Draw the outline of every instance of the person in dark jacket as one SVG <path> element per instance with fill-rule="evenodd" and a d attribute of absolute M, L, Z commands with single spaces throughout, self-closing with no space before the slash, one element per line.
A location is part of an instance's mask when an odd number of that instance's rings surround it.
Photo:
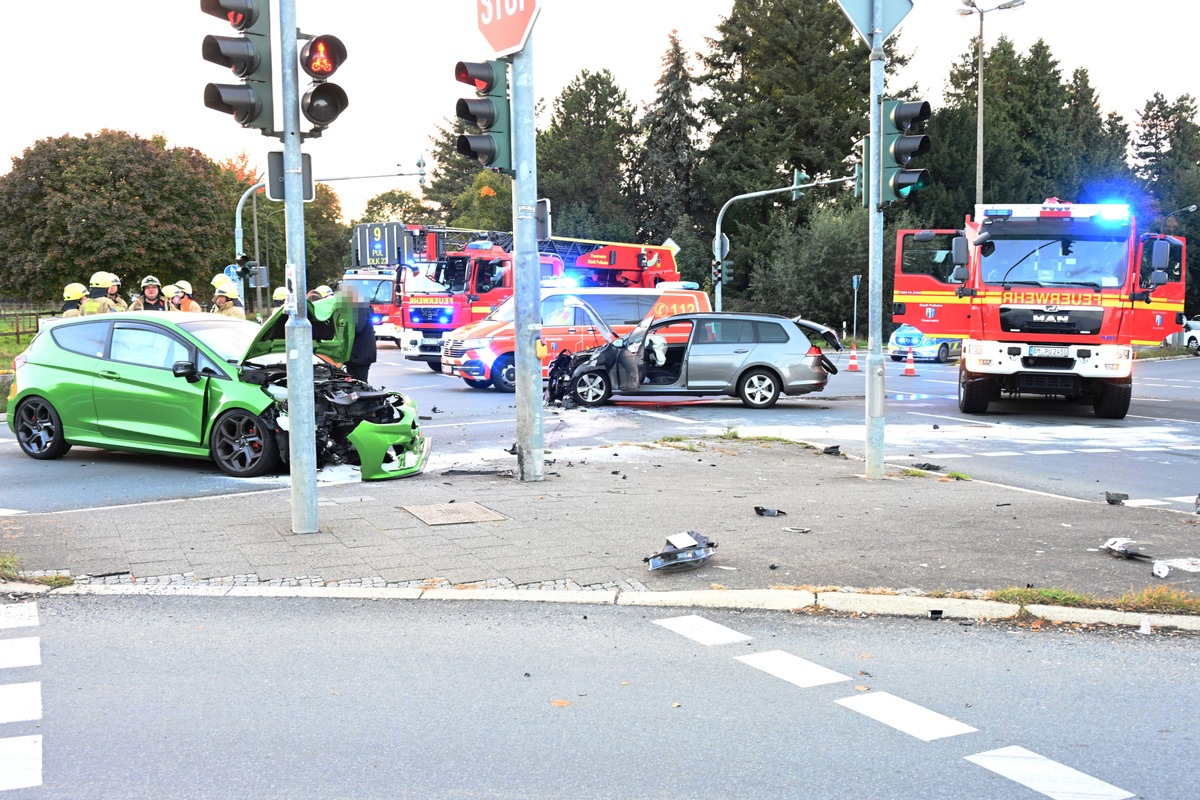
<path fill-rule="evenodd" d="M 371 366 L 377 359 L 376 343 L 371 306 L 356 294 L 353 298 L 355 326 L 354 338 L 350 356 L 345 366 L 348 373 L 357 380 L 369 383 L 368 374 Z"/>

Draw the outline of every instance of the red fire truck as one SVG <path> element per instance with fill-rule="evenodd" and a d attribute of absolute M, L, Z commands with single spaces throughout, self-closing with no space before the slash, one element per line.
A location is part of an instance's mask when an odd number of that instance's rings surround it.
<path fill-rule="evenodd" d="M 1121 204 L 1071 204 L 1052 198 L 1041 204 L 989 204 L 976 206 L 975 218 L 967 217 L 962 230 L 898 231 L 892 320 L 917 327 L 926 336 L 962 339 L 957 402 L 962 413 L 985 414 L 991 401 L 1028 394 L 1065 396 L 1070 401 L 1090 403 L 1100 418 L 1122 419 L 1127 414 L 1132 390 L 1134 347 L 1160 344 L 1182 325 L 1186 268 L 1186 242 L 1178 237 L 1138 232 L 1128 205 Z"/>
<path fill-rule="evenodd" d="M 402 298 L 400 318 L 404 328 L 400 343 L 406 359 L 426 361 L 432 369 L 440 371 L 442 338 L 450 331 L 484 317 L 513 293 L 514 283 L 511 234 L 491 234 L 443 255 L 429 273 L 435 283 L 423 289 L 406 288 Z M 664 281 L 679 281 L 672 248 L 568 239 L 547 239 L 538 242 L 542 280 L 561 285 L 608 287 L 653 287 Z M 434 246 L 445 246 L 446 236 L 435 242 L 438 230 L 430 228 L 425 247 L 426 256 Z"/>

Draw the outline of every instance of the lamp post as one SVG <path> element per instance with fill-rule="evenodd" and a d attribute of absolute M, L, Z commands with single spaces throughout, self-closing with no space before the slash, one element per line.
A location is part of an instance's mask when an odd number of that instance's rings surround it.
<path fill-rule="evenodd" d="M 984 81 L 984 17 L 986 13 L 996 10 L 1015 9 L 1024 5 L 1025 0 L 1008 0 L 988 9 L 984 9 L 974 0 L 961 0 L 965 8 L 956 9 L 958 14 L 967 16 L 978 12 L 979 21 L 977 84 L 977 141 L 976 186 L 976 204 L 983 204 L 983 165 L 984 131 L 983 109 L 984 101 L 983 89 Z"/>
<path fill-rule="evenodd" d="M 1197 204 L 1192 204 L 1169 213 L 1163 217 L 1160 223 L 1160 234 L 1164 234 L 1166 221 L 1172 216 L 1182 213 L 1193 212 L 1197 210 Z"/>

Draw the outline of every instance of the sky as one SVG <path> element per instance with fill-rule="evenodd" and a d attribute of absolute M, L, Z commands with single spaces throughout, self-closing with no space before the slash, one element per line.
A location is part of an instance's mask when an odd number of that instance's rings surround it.
<path fill-rule="evenodd" d="M 10 69 L 5 91 L 7 112 L 0 131 L 0 172 L 11 170 L 11 160 L 40 139 L 116 129 L 148 137 L 161 133 L 172 146 L 192 146 L 218 161 L 245 151 L 253 164 L 265 170 L 267 151 L 282 145 L 203 105 L 203 88 L 207 82 L 238 83 L 228 71 L 201 58 L 201 41 L 206 34 L 231 35 L 229 25 L 200 11 L 199 0 L 127 0 L 117 5 L 89 0 L 37 0 L 41 22 L 9 31 L 4 50 Z M 416 172 L 416 160 L 430 149 L 429 137 L 470 90 L 453 79 L 453 65 L 459 60 L 485 60 L 493 56 L 476 23 L 477 0 L 295 0 L 299 27 L 308 34 L 335 34 L 345 43 L 349 56 L 334 80 L 346 90 L 350 107 L 318 138 L 305 143 L 318 178 Z M 1139 111 L 1156 90 L 1172 100 L 1183 94 L 1199 95 L 1192 51 L 1185 43 L 1186 19 L 1196 20 L 1194 0 L 1028 0 L 1022 8 L 987 12 L 984 37 L 989 48 L 1004 34 L 1024 53 L 1039 38 L 1045 39 L 1066 78 L 1075 68 L 1086 68 L 1105 112 L 1116 111 L 1133 127 Z M 535 93 L 547 106 L 581 70 L 608 70 L 638 106 L 652 101 L 671 30 L 677 30 L 686 53 L 701 51 L 734 0 L 538 0 L 542 11 L 531 35 Z M 912 59 L 896 85 L 915 85 L 936 108 L 950 67 L 971 46 L 980 18 L 956 14 L 960 0 L 916 0 L 894 36 Z M 333 181 L 347 221 L 361 214 L 369 197 L 396 187 L 419 192 L 416 176 Z M 1000 3 L 979 2 L 985 10 Z"/>

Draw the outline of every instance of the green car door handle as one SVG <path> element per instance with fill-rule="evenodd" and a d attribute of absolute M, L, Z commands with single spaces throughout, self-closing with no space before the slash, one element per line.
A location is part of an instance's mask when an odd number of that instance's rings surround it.
<path fill-rule="evenodd" d="M 735 352 L 740 354 L 749 352 L 749 350 L 747 349 L 736 349 Z"/>
<path fill-rule="evenodd" d="M 111 380 L 120 380 L 121 378 L 120 374 L 116 372 L 108 370 L 102 370 L 97 374 L 101 377 Z"/>

